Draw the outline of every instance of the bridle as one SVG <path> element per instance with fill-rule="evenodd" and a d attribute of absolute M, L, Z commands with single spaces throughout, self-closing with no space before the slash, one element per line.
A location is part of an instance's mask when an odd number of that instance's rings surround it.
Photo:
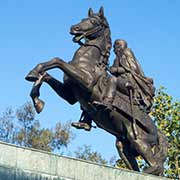
<path fill-rule="evenodd" d="M 78 37 L 73 38 L 73 41 L 79 44 L 80 45 L 85 45 L 83 44 L 85 43 L 81 42 L 81 39 L 85 38 L 86 40 L 86 36 L 87 37 L 93 34 L 97 33 L 101 31 L 105 28 L 105 24 L 102 22 L 100 21 L 98 17 L 94 16 L 93 17 L 98 20 L 98 22 L 101 22 L 101 23 L 98 24 L 100 25 L 96 27 L 83 33 L 83 34 Z M 93 24 L 92 21 L 91 23 Z"/>

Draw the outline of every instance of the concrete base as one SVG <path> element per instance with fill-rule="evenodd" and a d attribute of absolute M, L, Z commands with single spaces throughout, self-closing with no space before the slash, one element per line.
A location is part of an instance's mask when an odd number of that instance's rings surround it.
<path fill-rule="evenodd" d="M 105 166 L 77 159 L 66 157 L 61 156 L 33 149 L 25 148 L 12 145 L 0 142 L 0 180 L 154 180 L 167 179 L 164 178 L 148 175 L 122 169 L 112 168 L 114 167 Z"/>

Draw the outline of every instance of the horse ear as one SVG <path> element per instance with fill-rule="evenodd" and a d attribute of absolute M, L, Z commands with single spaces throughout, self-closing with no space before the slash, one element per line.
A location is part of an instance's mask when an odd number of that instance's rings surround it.
<path fill-rule="evenodd" d="M 92 8 L 89 8 L 88 15 L 90 18 L 93 14 L 93 12 Z"/>
<path fill-rule="evenodd" d="M 104 17 L 104 9 L 102 5 L 99 11 L 99 15 L 100 17 Z"/>

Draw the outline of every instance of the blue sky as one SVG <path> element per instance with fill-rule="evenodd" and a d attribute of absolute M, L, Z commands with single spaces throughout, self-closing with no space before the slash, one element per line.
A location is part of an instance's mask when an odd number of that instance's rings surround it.
<path fill-rule="evenodd" d="M 71 59 L 75 50 L 79 47 L 73 43 L 69 30 L 70 26 L 78 22 L 87 15 L 88 8 L 91 7 L 97 12 L 102 4 L 105 10 L 105 14 L 110 24 L 113 41 L 118 38 L 126 39 L 143 68 L 146 75 L 154 78 L 156 87 L 162 85 L 167 88 L 167 92 L 176 99 L 180 99 L 180 85 L 179 81 L 180 73 L 180 62 L 179 58 L 180 48 L 180 25 L 179 21 L 180 17 L 180 0 L 153 0 L 149 1 L 141 0 L 136 1 L 128 0 L 124 1 L 120 0 L 87 0 L 89 1 L 81 0 L 68 0 L 64 1 L 56 0 L 51 1 L 45 0 L 33 0 L 29 1 L 21 0 L 1 0 L 0 3 L 0 76 L 1 83 L 0 92 L 0 113 L 8 106 L 15 108 L 30 100 L 29 95 L 32 84 L 24 80 L 25 75 L 38 63 L 48 60 L 53 57 L 60 57 L 67 61 Z M 41 97 L 46 103 L 45 109 L 38 117 L 45 127 L 51 127 L 58 121 L 65 122 L 69 120 L 78 120 L 80 113 L 79 104 L 71 106 L 61 99 L 45 84 L 41 90 Z M 102 130 L 98 129 L 94 129 L 89 133 L 83 131 L 73 130 L 77 137 L 70 146 L 74 151 L 79 146 L 86 144 L 91 144 L 94 149 L 100 151 L 104 156 L 108 158 L 113 155 L 117 155 L 114 145 L 115 138 Z M 62 72 L 54 69 L 51 73 L 56 77 L 62 79 Z M 110 62 L 112 63 L 114 57 L 112 51 Z"/>

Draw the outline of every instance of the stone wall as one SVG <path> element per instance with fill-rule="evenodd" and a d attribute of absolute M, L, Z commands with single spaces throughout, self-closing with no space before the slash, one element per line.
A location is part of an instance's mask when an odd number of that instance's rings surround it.
<path fill-rule="evenodd" d="M 101 165 L 81 160 L 57 155 L 38 150 L 20 147 L 0 142 L 0 180 L 155 180 L 166 179 L 158 177 L 134 172 Z"/>

